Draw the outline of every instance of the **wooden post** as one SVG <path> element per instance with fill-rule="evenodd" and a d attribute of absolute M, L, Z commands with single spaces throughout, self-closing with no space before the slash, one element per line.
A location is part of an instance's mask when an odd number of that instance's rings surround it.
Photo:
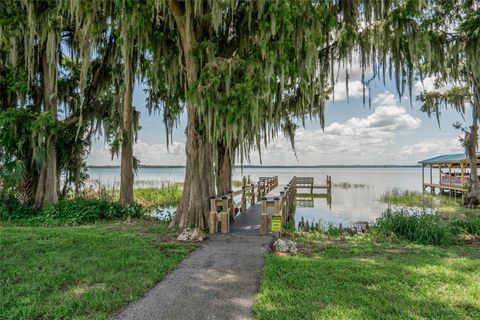
<path fill-rule="evenodd" d="M 443 165 L 439 164 L 439 184 L 442 185 L 442 180 L 441 178 L 442 172 L 441 168 L 442 170 L 442 166 Z"/>
<path fill-rule="evenodd" d="M 280 202 L 280 215 L 281 213 L 282 224 L 284 225 L 286 224 L 285 207 L 286 200 L 285 196 L 285 192 L 283 191 L 281 191 L 280 194 L 281 201 Z"/>
<path fill-rule="evenodd" d="M 264 197 L 260 200 L 262 200 L 262 210 L 261 215 L 260 230 L 260 234 L 262 235 L 266 235 L 267 233 L 268 224 L 267 205 L 267 198 Z"/>
<path fill-rule="evenodd" d="M 210 199 L 210 206 L 211 208 L 209 216 L 209 233 L 211 233 L 212 234 L 217 232 L 218 227 L 217 212 L 216 201 L 216 197 L 214 196 L 213 195 Z"/>
<path fill-rule="evenodd" d="M 261 182 L 258 182 L 257 185 L 257 197 L 256 201 L 258 202 L 261 201 Z"/>
<path fill-rule="evenodd" d="M 422 189 L 425 193 L 425 179 L 424 177 L 425 165 L 426 164 L 422 163 Z"/>
<path fill-rule="evenodd" d="M 252 208 L 255 204 L 255 185 L 253 184 L 251 184 L 250 197 L 250 205 Z"/>
<path fill-rule="evenodd" d="M 241 213 L 245 213 L 246 211 L 246 201 L 247 203 L 246 196 L 246 188 L 244 185 L 242 188 L 241 209 Z"/>
<path fill-rule="evenodd" d="M 464 181 L 464 168 L 463 163 L 460 163 L 461 169 L 461 178 L 462 190 L 464 185 L 465 184 Z"/>
<path fill-rule="evenodd" d="M 274 200 L 274 205 L 275 213 L 278 214 L 280 213 L 280 199 L 279 197 L 275 197 Z"/>
<path fill-rule="evenodd" d="M 229 193 L 229 214 L 232 219 L 235 219 L 235 208 L 233 198 L 233 190 L 230 190 Z"/>
<path fill-rule="evenodd" d="M 434 193 L 435 191 L 434 187 L 433 186 L 433 166 L 434 165 L 430 164 L 430 183 L 431 193 Z"/>
<path fill-rule="evenodd" d="M 222 203 L 221 222 L 221 233 L 223 233 L 225 234 L 230 232 L 230 226 L 229 207 L 229 203 L 227 195 L 222 197 L 223 202 Z"/>
<path fill-rule="evenodd" d="M 452 185 L 452 164 L 449 164 L 449 186 L 451 189 Z"/>
<path fill-rule="evenodd" d="M 247 184 L 251 184 L 250 175 L 248 175 Z"/>

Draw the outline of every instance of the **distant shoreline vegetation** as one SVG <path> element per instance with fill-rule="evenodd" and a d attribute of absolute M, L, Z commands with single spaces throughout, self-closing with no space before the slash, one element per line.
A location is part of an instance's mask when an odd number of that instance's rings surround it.
<path fill-rule="evenodd" d="M 242 167 L 245 168 L 305 168 L 421 168 L 421 165 L 303 165 L 293 166 L 267 165 L 264 166 L 260 165 L 246 165 Z M 139 168 L 185 168 L 185 165 L 139 165 Z M 87 167 L 90 169 L 113 168 L 120 168 L 119 165 L 92 165 Z M 235 168 L 243 168 L 239 165 L 236 165 Z"/>

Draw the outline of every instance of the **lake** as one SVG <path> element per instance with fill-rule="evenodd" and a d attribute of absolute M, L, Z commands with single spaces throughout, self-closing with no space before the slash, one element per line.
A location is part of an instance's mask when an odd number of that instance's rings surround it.
<path fill-rule="evenodd" d="M 285 184 L 294 176 L 307 176 L 314 177 L 316 184 L 325 184 L 326 175 L 332 176 L 332 191 L 331 204 L 324 198 L 304 198 L 297 202 L 296 221 L 300 220 L 302 216 L 310 222 L 319 222 L 323 224 L 350 225 L 360 221 L 374 222 L 388 206 L 378 200 L 386 192 L 394 188 L 418 191 L 422 190 L 421 168 L 404 167 L 392 168 L 348 168 L 342 167 L 340 168 L 245 168 L 242 172 L 238 167 L 234 173 L 234 180 L 241 180 L 243 175 L 249 175 L 252 180 L 257 181 L 259 176 L 279 176 L 279 184 Z M 140 168 L 136 177 L 136 187 L 160 186 L 166 182 L 181 182 L 184 178 L 184 168 Z M 103 185 L 118 187 L 120 170 L 116 168 L 89 168 L 90 180 L 99 180 Z M 308 192 L 308 190 L 299 190 L 299 192 Z"/>

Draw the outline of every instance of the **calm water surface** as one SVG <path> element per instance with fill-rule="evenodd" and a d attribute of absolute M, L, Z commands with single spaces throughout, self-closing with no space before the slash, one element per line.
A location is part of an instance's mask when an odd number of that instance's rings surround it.
<path fill-rule="evenodd" d="M 298 201 L 296 213 L 296 221 L 300 220 L 302 216 L 308 221 L 320 222 L 324 224 L 337 224 L 350 225 L 360 221 L 366 221 L 373 222 L 387 208 L 386 204 L 380 202 L 379 198 L 387 191 L 396 188 L 404 190 L 414 190 L 421 191 L 421 168 L 247 168 L 242 172 L 238 168 L 234 173 L 234 180 L 240 180 L 243 175 L 250 175 L 252 180 L 257 180 L 261 176 L 279 176 L 279 183 L 287 183 L 292 176 L 313 176 L 316 184 L 325 184 L 326 175 L 331 175 L 333 185 L 331 203 L 331 209 L 327 199 L 322 198 L 303 198 Z M 166 182 L 182 182 L 184 177 L 184 168 L 140 168 L 136 178 L 136 186 L 158 186 Z M 120 172 L 118 168 L 90 168 L 89 172 L 91 180 L 99 180 L 104 186 L 118 186 Z M 341 185 L 344 183 L 350 186 Z"/>

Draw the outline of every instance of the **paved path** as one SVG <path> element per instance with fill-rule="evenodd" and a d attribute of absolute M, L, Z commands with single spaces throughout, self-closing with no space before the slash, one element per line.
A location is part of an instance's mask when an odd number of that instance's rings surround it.
<path fill-rule="evenodd" d="M 259 288 L 264 262 L 264 256 L 268 251 L 272 238 L 268 236 L 259 236 L 261 204 L 256 204 L 244 214 L 240 214 L 231 227 L 231 235 L 215 234 L 203 243 L 201 247 L 193 251 L 188 258 L 182 261 L 175 270 L 171 272 L 139 301 L 130 305 L 119 314 L 114 319 L 160 319 L 164 320 L 177 319 L 185 320 L 190 319 L 227 319 L 232 320 L 249 319 L 253 317 L 252 310 Z M 273 197 L 283 190 L 283 186 L 273 190 L 268 196 Z"/>

